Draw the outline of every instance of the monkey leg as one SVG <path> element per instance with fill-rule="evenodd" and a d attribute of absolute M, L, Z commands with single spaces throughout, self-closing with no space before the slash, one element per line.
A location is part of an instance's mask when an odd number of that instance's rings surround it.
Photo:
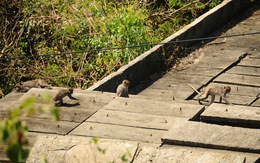
<path fill-rule="evenodd" d="M 30 87 L 23 87 L 23 88 L 18 91 L 20 92 L 27 92 L 32 88 Z"/>
<path fill-rule="evenodd" d="M 67 95 L 70 99 L 74 100 L 78 100 L 78 99 L 74 97 L 70 94 Z"/>
<path fill-rule="evenodd" d="M 223 99 L 227 104 L 231 105 L 231 104 L 224 95 L 223 98 Z"/>
<path fill-rule="evenodd" d="M 219 103 L 222 103 L 222 96 L 220 96 L 219 101 Z"/>
<path fill-rule="evenodd" d="M 212 104 L 213 103 L 215 99 L 215 95 L 211 95 L 211 99 L 210 104 Z"/>
<path fill-rule="evenodd" d="M 51 89 L 53 88 L 49 85 L 47 84 L 42 84 L 41 83 L 40 88 L 44 88 Z"/>
<path fill-rule="evenodd" d="M 60 100 L 55 101 L 55 106 L 61 106 L 63 104 L 63 100 L 62 99 Z"/>

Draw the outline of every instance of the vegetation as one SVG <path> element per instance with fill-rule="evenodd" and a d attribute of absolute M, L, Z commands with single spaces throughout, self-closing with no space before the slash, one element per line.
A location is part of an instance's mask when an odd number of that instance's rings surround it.
<path fill-rule="evenodd" d="M 159 42 L 210 9 L 223 1 L 223 0 L 137 0 L 115 1 L 117 0 L 74 0 L 70 1 L 64 0 L 57 0 L 53 1 L 45 0 L 33 0 L 29 1 L 23 0 L 18 1 L 14 0 L 2 0 L 0 3 L 0 20 L 1 24 L 0 29 L 0 88 L 6 93 L 10 91 L 17 82 L 31 79 L 40 78 L 44 79 L 49 83 L 55 86 L 65 86 L 86 88 L 119 68 L 150 48 L 147 44 Z M 148 46 L 137 46 L 130 48 L 115 48 L 146 44 Z"/>
<path fill-rule="evenodd" d="M 24 119 L 23 118 L 25 117 L 20 115 L 22 114 L 27 116 L 31 116 L 38 110 L 41 112 L 47 113 L 51 113 L 52 119 L 57 122 L 59 114 L 58 113 L 58 109 L 46 103 L 49 103 L 51 99 L 49 96 L 42 96 L 43 102 L 44 100 L 46 104 L 41 105 L 38 109 L 34 107 L 35 99 L 34 97 L 29 98 L 22 102 L 20 106 L 8 112 L 8 114 L 0 123 L 0 145 L 3 144 L 5 145 L 5 152 L 10 160 L 15 163 L 21 162 L 22 161 L 26 159 L 29 155 L 29 147 L 28 149 L 29 144 L 27 136 L 28 132 L 28 128 Z"/>

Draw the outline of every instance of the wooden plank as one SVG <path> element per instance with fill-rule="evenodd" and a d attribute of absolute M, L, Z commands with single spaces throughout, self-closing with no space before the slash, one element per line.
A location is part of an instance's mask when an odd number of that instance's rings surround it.
<path fill-rule="evenodd" d="M 230 150 L 248 152 L 260 153 L 260 142 L 259 144 L 260 136 L 260 129 L 252 129 L 237 127 L 223 126 L 219 125 L 215 125 L 199 122 L 185 121 L 187 122 L 174 123 L 171 128 L 162 138 L 162 142 L 165 144 L 170 144 L 181 145 L 201 147 L 210 148 Z"/>
<path fill-rule="evenodd" d="M 120 98 L 116 98 L 107 105 L 102 109 L 115 110 L 124 111 L 129 112 L 147 114 L 160 115 L 165 116 L 178 117 L 191 119 L 196 118 L 199 113 L 203 111 L 204 107 L 200 105 L 196 105 L 181 103 L 170 103 L 158 101 L 151 101 L 140 99 Z"/>
<path fill-rule="evenodd" d="M 255 100 L 255 97 L 253 96 L 241 95 L 237 95 L 232 94 L 228 95 L 229 99 L 228 97 L 229 102 L 233 103 L 231 104 L 240 105 L 249 105 L 251 102 Z"/>
<path fill-rule="evenodd" d="M 253 54 L 249 55 L 249 58 L 252 59 L 260 59 L 260 52 L 255 51 Z"/>
<path fill-rule="evenodd" d="M 145 99 L 151 100 L 155 100 L 170 101 L 176 99 L 172 97 L 174 97 L 173 92 L 172 90 L 160 89 L 152 89 L 148 88 L 144 90 L 137 95 L 142 97 L 143 97 L 143 96 L 147 98 Z"/>
<path fill-rule="evenodd" d="M 105 123 L 105 124 L 120 125 L 134 127 L 144 128 L 155 129 L 164 130 L 168 130 L 172 123 L 176 121 L 186 121 L 189 119 L 185 118 L 179 118 L 167 116 L 152 115 L 146 114 L 133 113 L 121 111 L 108 110 L 100 109 L 92 116 L 86 120 L 86 122 Z"/>
<path fill-rule="evenodd" d="M 201 120 L 205 122 L 221 124 L 236 126 L 246 127 L 251 128 L 260 128 L 260 108 L 253 107 L 249 106 L 226 105 L 215 104 L 211 104 L 201 115 Z"/>
<path fill-rule="evenodd" d="M 220 48 L 218 47 L 210 46 L 212 47 L 205 48 L 204 54 L 202 59 L 198 63 L 200 67 L 203 67 L 211 69 L 213 68 L 217 69 L 221 69 L 223 70 L 237 61 L 239 57 L 246 53 L 246 49 L 245 48 L 233 49 L 234 48 L 220 50 Z"/>
<path fill-rule="evenodd" d="M 200 65 L 194 65 L 196 66 L 189 67 L 189 68 L 178 72 L 178 74 L 180 74 L 192 76 L 198 76 L 209 77 L 211 78 L 217 75 L 222 71 L 224 70 L 221 68 L 216 68 L 200 67 Z"/>
<path fill-rule="evenodd" d="M 179 102 L 187 103 L 186 99 L 193 93 L 191 87 L 189 90 L 185 91 L 182 90 L 180 85 L 180 87 L 175 87 L 175 89 L 171 90 L 156 89 L 152 89 L 148 88 L 143 91 L 137 95 L 142 99 L 153 100 L 161 101 L 165 101 L 175 103 L 176 101 Z M 184 86 L 187 87 L 187 86 L 188 85 Z"/>
<path fill-rule="evenodd" d="M 93 91 L 79 91 L 75 90 L 73 94 L 73 96 L 79 99 L 80 105 L 72 105 L 78 102 L 74 100 L 71 100 L 67 97 L 64 98 L 64 103 L 70 104 L 71 105 L 75 108 L 95 109 L 100 108 L 105 105 L 115 97 L 115 93 L 111 94 L 112 93 L 104 93 Z M 19 97 L 19 101 L 22 101 L 27 98 L 32 96 L 36 98 L 36 103 L 44 103 L 42 99 L 42 95 L 50 96 L 52 98 L 57 93 L 59 89 L 55 89 L 51 90 L 41 89 L 34 88 L 32 89 L 31 89 L 24 95 L 20 98 Z"/>
<path fill-rule="evenodd" d="M 243 75 L 256 76 L 260 77 L 260 67 L 249 67 L 239 66 L 235 66 L 233 67 L 226 72 L 226 73 L 233 74 Z"/>
<path fill-rule="evenodd" d="M 60 121 L 77 122 L 79 123 L 84 121 L 99 109 L 91 109 L 81 108 L 85 106 L 79 105 L 81 106 L 69 107 L 64 106 L 58 107 L 57 108 L 59 111 L 59 119 Z M 31 117 L 38 118 L 47 119 L 51 119 L 51 118 L 50 114 L 44 113 L 42 113 L 38 111 Z M 37 103 L 33 106 L 35 106 L 35 108 L 39 108 L 42 104 Z"/>
<path fill-rule="evenodd" d="M 250 106 L 256 107 L 260 107 L 260 99 L 259 98 Z"/>
<path fill-rule="evenodd" d="M 172 90 L 168 89 L 166 90 L 162 89 L 158 89 L 148 88 L 141 92 L 139 95 L 141 95 L 149 97 L 151 97 L 147 99 L 153 100 L 166 101 L 170 102 L 169 101 L 175 102 L 175 100 L 184 100 L 188 97 L 193 93 L 193 90 L 186 84 L 181 84 L 177 85 L 172 85 Z M 196 86 L 195 84 L 194 86 Z"/>
<path fill-rule="evenodd" d="M 260 87 L 260 77 L 250 76 L 244 75 L 230 74 L 224 73 L 226 74 L 221 75 L 214 80 L 214 82 L 219 83 L 235 84 L 240 85 L 256 87 Z"/>
<path fill-rule="evenodd" d="M 242 60 L 238 65 L 240 66 L 244 66 L 255 67 L 260 68 L 260 59 L 256 58 L 246 58 Z"/>
<path fill-rule="evenodd" d="M 26 93 L 15 92 L 17 91 L 13 91 L 9 93 L 2 98 L 0 99 L 0 103 L 5 102 L 17 101 L 17 99 L 18 99 L 24 95 Z"/>
<path fill-rule="evenodd" d="M 18 105 L 17 101 L 6 101 L 4 102 L 0 102 L 0 111 L 4 112 L 5 111 L 13 109 L 18 106 Z"/>
<path fill-rule="evenodd" d="M 106 124 L 95 123 L 89 122 L 84 122 L 70 133 L 71 135 L 75 135 L 91 137 L 103 138 L 112 139 L 128 140 L 133 141 L 137 141 L 153 143 L 161 143 L 160 137 L 161 138 L 166 132 L 167 131 L 150 129 L 138 128 L 125 126 Z"/>
<path fill-rule="evenodd" d="M 209 82 L 212 78 L 213 77 L 201 76 L 195 76 L 185 75 L 181 75 L 175 74 L 177 75 L 173 75 L 166 77 L 164 77 L 158 80 L 152 84 L 149 88 L 158 89 L 172 89 L 173 86 L 181 84 L 197 84 L 202 85 Z"/>
<path fill-rule="evenodd" d="M 128 161 L 126 162 L 131 162 L 138 148 L 139 144 L 136 142 L 132 142 L 128 141 L 99 139 L 95 143 L 92 138 L 76 136 L 70 136 L 48 135 L 38 137 L 34 147 L 33 147 L 27 160 L 28 163 L 37 162 L 41 162 L 41 158 L 43 157 L 51 163 L 83 163 L 83 162 L 88 163 L 109 163 L 111 162 L 118 163 L 122 162 L 122 157 Z"/>
<path fill-rule="evenodd" d="M 230 163 L 252 163 L 256 161 L 259 157 L 259 154 L 240 152 L 236 152 L 232 151 L 222 150 L 203 148 L 198 148 L 184 146 L 170 145 L 165 144 L 159 148 L 155 145 L 151 144 L 143 144 L 139 146 L 139 151 L 140 151 L 137 156 L 134 160 L 134 162 L 141 163 L 149 163 L 147 162 L 155 163 L 173 163 L 171 162 L 178 163 L 221 163 L 219 162 L 225 163 L 223 162 Z M 151 158 L 151 154 L 152 152 L 152 156 Z"/>
<path fill-rule="evenodd" d="M 31 117 L 24 117 L 23 119 L 25 120 L 28 126 L 29 130 L 29 131 L 34 132 L 38 132 L 54 134 L 60 134 L 64 135 L 67 134 L 73 129 L 79 125 L 79 123 L 63 121 L 52 122 L 52 121 L 48 119 L 44 119 Z"/>
<path fill-rule="evenodd" d="M 185 99 L 189 96 L 194 92 L 192 88 L 188 85 L 191 84 L 196 88 L 194 89 L 199 89 L 202 85 L 208 82 L 209 81 L 205 81 L 205 83 L 200 83 L 202 84 L 196 83 L 187 82 L 173 83 L 164 83 L 161 81 L 156 83 L 155 83 L 148 88 L 144 90 L 141 94 L 143 94 L 143 92 L 150 91 L 150 89 L 159 90 L 169 90 L 168 94 L 171 90 L 173 96 L 176 100 L 177 98 L 181 99 Z"/>
<path fill-rule="evenodd" d="M 39 135 L 45 135 L 41 133 L 33 133 L 29 132 L 29 134 L 27 136 L 29 142 L 29 146 L 28 147 L 31 152 L 32 147 L 33 147 L 36 140 Z M 9 162 L 11 163 L 10 159 L 8 158 L 4 151 L 4 149 L 6 145 L 0 145 L 0 162 L 2 163 L 6 162 L 10 163 Z"/>

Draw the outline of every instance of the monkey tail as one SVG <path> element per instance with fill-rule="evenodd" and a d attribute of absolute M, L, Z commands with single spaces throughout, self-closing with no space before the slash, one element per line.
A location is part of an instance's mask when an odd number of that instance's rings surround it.
<path fill-rule="evenodd" d="M 201 94 L 198 90 L 197 92 L 197 88 L 196 90 L 191 84 L 188 84 L 196 93 L 200 95 Z"/>

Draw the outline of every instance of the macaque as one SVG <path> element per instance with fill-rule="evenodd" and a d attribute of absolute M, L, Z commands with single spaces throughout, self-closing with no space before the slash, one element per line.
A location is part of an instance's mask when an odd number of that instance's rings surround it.
<path fill-rule="evenodd" d="M 59 90 L 57 94 L 55 95 L 53 99 L 55 103 L 55 106 L 60 105 L 64 104 L 63 103 L 63 98 L 67 96 L 71 99 L 74 100 L 78 100 L 77 98 L 73 97 L 72 96 L 74 90 L 71 88 L 69 89 L 63 89 Z"/>
<path fill-rule="evenodd" d="M 128 87 L 130 86 L 130 82 L 127 80 L 123 80 L 123 82 L 118 86 L 116 90 L 117 96 L 122 97 L 129 97 L 128 92 Z"/>
<path fill-rule="evenodd" d="M 217 95 L 221 96 L 220 97 L 220 102 L 219 100 L 220 104 L 222 101 L 222 97 L 223 99 L 227 104 L 231 104 L 227 99 L 226 95 L 231 92 L 231 87 L 227 86 L 222 87 L 216 86 L 210 86 L 206 87 L 204 91 L 201 93 L 200 94 L 198 98 L 199 99 L 199 103 L 201 104 L 200 100 L 202 100 L 207 99 L 210 94 L 211 98 L 210 104 L 212 104 L 214 102 L 216 94 Z"/>
<path fill-rule="evenodd" d="M 37 79 L 33 80 L 24 82 L 21 82 L 15 85 L 15 88 L 17 92 L 26 92 L 30 90 L 32 88 L 44 88 L 51 89 L 53 88 L 49 85 L 43 80 L 39 79 Z"/>

